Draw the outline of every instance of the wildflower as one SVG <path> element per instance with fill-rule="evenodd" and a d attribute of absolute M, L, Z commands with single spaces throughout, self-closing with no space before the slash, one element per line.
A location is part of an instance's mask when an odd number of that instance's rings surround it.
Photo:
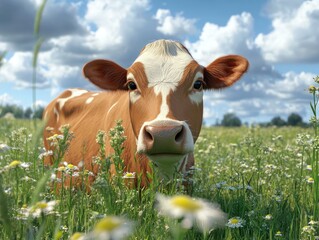
<path fill-rule="evenodd" d="M 41 214 L 48 215 L 55 213 L 53 210 L 54 210 L 54 208 L 58 203 L 58 201 L 53 201 L 55 200 L 47 202 L 45 201 L 43 201 L 37 202 L 35 205 L 28 208 L 25 206 L 24 206 L 20 209 L 20 213 L 22 216 L 27 218 L 27 217 L 31 216 L 35 218 L 39 217 Z"/>
<path fill-rule="evenodd" d="M 306 168 L 306 170 L 312 171 L 312 166 L 311 165 L 307 165 Z"/>
<path fill-rule="evenodd" d="M 28 168 L 30 165 L 30 163 L 22 162 L 18 160 L 15 160 L 13 161 L 9 164 L 4 167 L 2 171 L 6 171 L 6 170 L 18 168 L 18 167 L 23 168 Z"/>
<path fill-rule="evenodd" d="M 131 179 L 135 178 L 136 173 L 134 172 L 126 172 L 122 178 L 127 179 Z"/>
<path fill-rule="evenodd" d="M 315 93 L 317 89 L 316 88 L 315 86 L 310 86 L 308 89 L 309 93 Z"/>
<path fill-rule="evenodd" d="M 24 181 L 29 182 L 36 182 L 36 180 L 32 178 L 29 177 L 29 176 L 25 176 L 21 179 Z"/>
<path fill-rule="evenodd" d="M 225 215 L 216 204 L 209 203 L 201 199 L 194 199 L 188 196 L 184 195 L 177 195 L 172 197 L 168 197 L 158 194 L 157 195 L 157 200 L 158 202 L 157 207 L 160 214 L 166 216 L 171 217 L 177 219 L 182 219 L 182 227 L 189 228 L 195 225 L 202 231 L 206 232 L 214 228 L 219 227 L 224 225 L 226 219 Z"/>
<path fill-rule="evenodd" d="M 275 234 L 275 237 L 282 237 L 282 232 L 281 231 L 277 231 Z"/>
<path fill-rule="evenodd" d="M 79 232 L 75 232 L 70 238 L 70 240 L 83 240 L 84 238 L 84 234 L 83 234 Z"/>
<path fill-rule="evenodd" d="M 307 180 L 307 183 L 312 184 L 314 183 L 314 179 L 312 177 L 308 177 L 310 178 L 307 178 L 306 182 Z"/>
<path fill-rule="evenodd" d="M 46 131 L 51 132 L 55 129 L 54 128 L 49 126 L 47 128 L 46 126 Z"/>
<path fill-rule="evenodd" d="M 274 217 L 270 214 L 267 214 L 264 218 L 266 220 L 270 220 Z"/>
<path fill-rule="evenodd" d="M 1 143 L 0 146 L 0 154 L 2 152 L 6 152 L 10 150 L 11 148 L 7 145 L 3 143 Z"/>
<path fill-rule="evenodd" d="M 302 229 L 302 233 L 307 234 L 312 234 L 316 231 L 315 230 L 312 226 L 304 226 Z"/>
<path fill-rule="evenodd" d="M 12 161 L 9 165 L 8 164 L 9 168 L 15 168 L 20 165 L 21 165 L 21 161 L 16 160 Z"/>
<path fill-rule="evenodd" d="M 225 225 L 231 228 L 238 228 L 243 227 L 243 226 L 245 222 L 244 220 L 239 217 L 233 217 L 229 219 L 227 224 Z"/>
<path fill-rule="evenodd" d="M 319 222 L 318 221 L 310 220 L 308 224 L 311 225 L 318 225 Z"/>
<path fill-rule="evenodd" d="M 133 223 L 123 218 L 115 216 L 106 216 L 97 223 L 94 228 L 93 231 L 88 234 L 83 238 L 86 239 L 106 240 L 110 239 L 123 239 L 130 235 L 132 231 L 133 227 Z"/>

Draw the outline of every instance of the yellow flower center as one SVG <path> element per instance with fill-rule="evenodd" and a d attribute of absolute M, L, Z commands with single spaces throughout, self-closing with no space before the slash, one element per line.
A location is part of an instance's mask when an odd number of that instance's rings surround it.
<path fill-rule="evenodd" d="M 238 224 L 239 223 L 239 219 L 235 218 L 231 218 L 233 219 L 230 219 L 230 223 L 233 224 Z"/>
<path fill-rule="evenodd" d="M 105 217 L 97 223 L 94 229 L 97 232 L 111 232 L 113 230 L 117 228 L 121 225 L 121 221 L 119 219 L 112 217 Z"/>
<path fill-rule="evenodd" d="M 70 238 L 70 240 L 77 240 L 81 238 L 82 236 L 82 234 L 78 232 L 74 233 Z"/>
<path fill-rule="evenodd" d="M 310 177 L 309 179 L 308 177 L 308 182 L 314 182 L 314 179 Z"/>
<path fill-rule="evenodd" d="M 36 203 L 36 208 L 40 209 L 44 209 L 48 207 L 48 204 L 45 202 L 40 202 Z"/>
<path fill-rule="evenodd" d="M 129 172 L 125 174 L 125 177 L 134 177 L 134 174 L 133 173 L 129 173 Z"/>
<path fill-rule="evenodd" d="M 73 164 L 69 164 L 68 163 L 67 168 L 72 169 L 74 168 L 74 165 Z"/>
<path fill-rule="evenodd" d="M 9 165 L 9 167 L 16 167 L 21 164 L 21 161 L 16 160 L 12 161 Z"/>
<path fill-rule="evenodd" d="M 187 211 L 193 212 L 201 208 L 202 208 L 201 204 L 197 201 L 187 196 L 181 195 L 180 196 L 176 196 L 171 199 L 171 203 L 177 207 L 179 207 Z"/>

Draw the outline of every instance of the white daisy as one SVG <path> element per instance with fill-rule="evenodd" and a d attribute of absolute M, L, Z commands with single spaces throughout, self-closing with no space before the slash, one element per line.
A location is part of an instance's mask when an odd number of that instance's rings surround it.
<path fill-rule="evenodd" d="M 213 204 L 204 200 L 200 199 L 195 199 L 185 195 L 176 195 L 171 197 L 167 197 L 157 193 L 157 202 L 158 200 L 157 208 L 160 214 L 166 216 L 177 219 L 182 219 L 182 227 L 189 228 L 195 225 L 203 232 L 206 232 L 217 227 L 221 227 L 225 224 L 226 218 L 225 213 L 221 211 L 217 204 Z"/>

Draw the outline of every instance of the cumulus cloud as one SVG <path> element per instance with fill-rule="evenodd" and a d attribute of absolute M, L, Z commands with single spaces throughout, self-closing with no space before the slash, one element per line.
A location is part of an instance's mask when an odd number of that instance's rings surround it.
<path fill-rule="evenodd" d="M 231 17 L 225 26 L 221 26 L 211 23 L 206 23 L 203 28 L 198 40 L 193 42 L 185 41 L 185 44 L 196 59 L 205 66 L 218 57 L 229 54 L 238 54 L 242 55 L 248 59 L 250 63 L 249 71 L 245 75 L 240 81 L 230 88 L 219 91 L 212 91 L 205 93 L 204 104 L 204 116 L 207 122 L 214 123 L 214 119 L 224 117 L 219 113 L 233 112 L 242 118 L 247 119 L 252 122 L 262 118 L 271 118 L 275 114 L 287 116 L 292 112 L 296 112 L 302 114 L 306 114 L 305 105 L 308 102 L 309 96 L 306 90 L 315 74 L 302 72 L 300 73 L 288 72 L 284 74 L 279 72 L 268 62 L 264 58 L 263 53 L 260 48 L 256 45 L 253 32 L 254 29 L 253 24 L 254 20 L 251 14 L 245 12 L 239 15 L 235 15 Z"/>
<path fill-rule="evenodd" d="M 19 88 L 32 88 L 32 69 L 31 65 L 32 61 L 32 54 L 29 52 L 15 52 L 11 58 L 7 61 L 5 63 L 0 69 L 0 79 L 10 82 L 12 82 Z M 46 88 L 50 86 L 49 81 L 45 76 L 45 66 L 40 65 L 38 70 L 37 77 L 37 88 Z"/>
<path fill-rule="evenodd" d="M 272 20 L 272 31 L 266 34 L 260 33 L 256 38 L 255 42 L 262 52 L 265 59 L 274 63 L 279 62 L 297 63 L 300 62 L 319 62 L 319 50 L 318 46 L 319 38 L 319 1 L 315 0 L 301 1 L 288 1 L 280 0 L 275 5 L 275 1 L 271 1 L 270 8 L 275 10 L 274 13 L 269 13 Z M 285 7 L 278 8 L 277 4 L 283 3 L 286 2 Z"/>
<path fill-rule="evenodd" d="M 188 19 L 184 17 L 183 17 L 182 13 L 180 13 L 175 16 L 172 15 L 170 10 L 166 9 L 158 9 L 154 18 L 158 21 L 159 25 L 156 29 L 165 35 L 172 36 L 178 36 L 191 35 L 195 33 L 196 29 L 195 25 L 196 21 L 195 19 Z"/>
<path fill-rule="evenodd" d="M 22 103 L 16 100 L 10 95 L 7 93 L 3 93 L 5 94 L 1 94 L 0 97 L 0 105 L 15 104 L 20 104 Z"/>
<path fill-rule="evenodd" d="M 36 2 L 29 0 L 22 1 L 14 0 L 1 0 L 0 5 L 0 43 L 6 44 L 7 50 L 20 51 L 31 51 L 35 40 L 33 33 L 34 22 L 36 11 Z M 84 34 L 86 30 L 79 20 L 76 15 L 76 5 L 61 2 L 59 3 L 48 1 L 47 5 L 44 11 L 43 18 L 41 24 L 41 34 L 45 39 L 66 35 L 71 35 Z"/>

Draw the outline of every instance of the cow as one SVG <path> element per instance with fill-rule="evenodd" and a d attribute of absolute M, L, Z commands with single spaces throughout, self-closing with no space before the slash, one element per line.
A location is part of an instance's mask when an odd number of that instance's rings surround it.
<path fill-rule="evenodd" d="M 92 167 L 92 157 L 98 155 L 99 147 L 96 141 L 96 136 L 99 130 L 107 132 L 114 127 L 116 120 L 121 120 L 125 131 L 126 140 L 123 144 L 124 148 L 122 156 L 126 172 L 135 172 L 142 177 L 142 186 L 147 184 L 147 173 L 152 171 L 150 162 L 161 176 L 170 178 L 176 170 L 185 173 L 194 165 L 194 145 L 200 133 L 203 115 L 203 90 L 220 89 L 233 85 L 247 71 L 249 63 L 244 57 L 237 55 L 229 55 L 218 58 L 205 67 L 202 66 L 195 61 L 190 53 L 181 43 L 170 40 L 158 40 L 146 45 L 141 51 L 138 57 L 129 68 L 125 69 L 113 61 L 101 59 L 91 61 L 84 65 L 83 74 L 92 84 L 106 91 L 94 92 L 81 89 L 70 89 L 65 91 L 48 105 L 44 112 L 46 124 L 57 132 L 60 126 L 68 124 L 75 137 L 72 141 L 64 158 L 66 162 L 77 165 L 83 160 L 85 168 L 97 175 L 98 167 Z M 47 139 L 53 132 L 44 131 L 44 144 L 47 151 L 51 148 Z M 108 142 L 105 142 L 105 151 L 107 155 L 112 154 L 113 150 Z M 52 164 L 52 159 L 49 155 L 45 160 L 45 164 Z M 115 170 L 112 166 L 110 174 L 115 174 Z"/>

